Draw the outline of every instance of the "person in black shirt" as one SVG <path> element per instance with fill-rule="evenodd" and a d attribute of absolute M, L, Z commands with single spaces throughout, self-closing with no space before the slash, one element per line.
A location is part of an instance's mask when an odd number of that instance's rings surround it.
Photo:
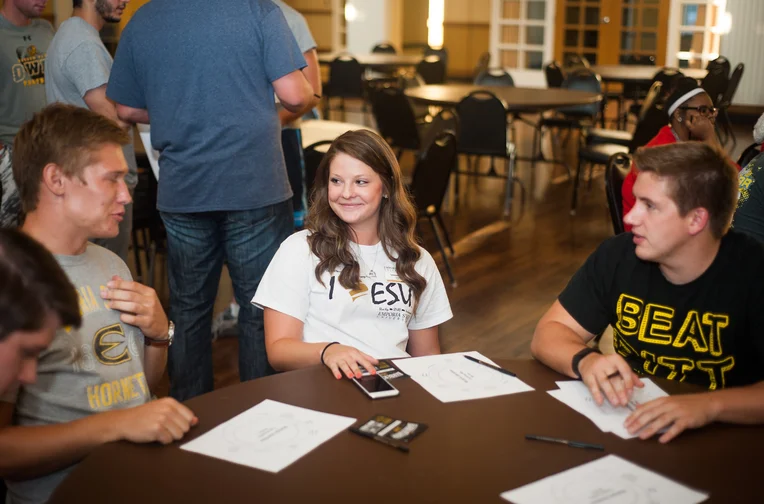
<path fill-rule="evenodd" d="M 728 229 L 737 197 L 737 170 L 720 150 L 699 142 L 685 142 L 638 150 L 633 159 L 641 173 L 633 189 L 637 202 L 625 219 L 634 229 L 605 241 L 585 262 L 538 324 L 530 347 L 534 357 L 559 372 L 584 380 L 598 405 L 606 398 L 613 405 L 626 406 L 634 387 L 643 387 L 639 374 L 693 383 L 707 388 L 710 392 L 661 398 L 638 406 L 625 423 L 629 431 L 645 439 L 666 428 L 659 441 L 666 443 L 687 428 L 697 428 L 714 421 L 745 423 L 764 423 L 764 249 L 755 239 Z M 588 341 L 611 324 L 616 354 L 604 356 L 586 345 Z"/>
<path fill-rule="evenodd" d="M 733 219 L 732 227 L 736 230 L 747 234 L 764 243 L 764 151 L 752 159 L 742 170 L 739 177 L 739 197 Z M 758 120 L 753 130 L 753 138 L 755 143 L 764 145 L 764 113 Z"/>

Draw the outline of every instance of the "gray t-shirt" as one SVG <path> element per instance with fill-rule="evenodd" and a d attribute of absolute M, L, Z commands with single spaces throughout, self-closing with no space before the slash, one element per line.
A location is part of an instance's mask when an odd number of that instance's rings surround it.
<path fill-rule="evenodd" d="M 36 383 L 23 386 L 1 398 L 6 402 L 15 403 L 14 425 L 48 425 L 73 421 L 99 412 L 137 406 L 150 401 L 150 393 L 144 373 L 144 346 L 142 333 L 137 327 L 121 323 L 118 312 L 106 307 L 99 291 L 115 275 L 131 280 L 130 272 L 124 262 L 112 252 L 93 244 L 88 244 L 86 251 L 78 256 L 55 256 L 79 294 L 83 323 L 80 329 L 65 328 L 58 331 L 50 347 L 40 355 L 38 362 L 38 377 Z M 22 481 L 8 481 L 8 504 L 44 503 L 74 466 L 39 478 Z"/>
<path fill-rule="evenodd" d="M 281 0 L 272 0 L 281 10 L 286 20 L 289 27 L 297 42 L 299 48 L 302 53 L 306 52 L 317 47 L 317 45 L 313 37 L 306 20 L 303 15 L 293 8 L 285 3 Z"/>
<path fill-rule="evenodd" d="M 0 142 L 11 145 L 20 125 L 30 119 L 34 113 L 42 109 L 46 104 L 44 85 L 45 77 L 45 62 L 48 45 L 53 37 L 54 31 L 50 23 L 41 19 L 35 19 L 27 26 L 17 27 L 0 14 Z"/>
<path fill-rule="evenodd" d="M 113 62 L 112 57 L 104 45 L 96 29 L 80 17 L 76 16 L 62 22 L 48 48 L 47 54 L 45 88 L 48 103 L 61 102 L 81 107 L 88 108 L 84 98 L 85 94 L 91 90 L 107 84 Z M 132 139 L 132 128 L 130 128 L 131 141 L 122 148 L 130 171 L 126 177 L 126 184 L 133 189 L 137 183 L 137 164 Z"/>

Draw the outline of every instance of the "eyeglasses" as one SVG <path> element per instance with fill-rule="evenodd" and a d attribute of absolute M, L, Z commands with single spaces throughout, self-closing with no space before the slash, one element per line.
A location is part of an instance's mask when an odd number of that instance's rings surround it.
<path fill-rule="evenodd" d="M 679 109 L 684 110 L 696 110 L 702 115 L 708 117 L 717 115 L 718 111 L 717 107 L 701 106 L 694 107 L 687 106 L 685 107 L 679 107 Z"/>

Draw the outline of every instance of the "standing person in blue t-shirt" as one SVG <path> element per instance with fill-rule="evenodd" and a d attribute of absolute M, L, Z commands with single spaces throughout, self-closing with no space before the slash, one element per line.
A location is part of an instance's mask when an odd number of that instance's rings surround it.
<path fill-rule="evenodd" d="M 172 396 L 182 401 L 213 389 L 211 350 L 212 311 L 224 260 L 228 265 L 236 298 L 240 305 L 239 370 L 242 381 L 263 376 L 267 371 L 262 314 L 249 303 L 266 268 L 281 242 L 292 232 L 292 193 L 288 182 L 280 139 L 280 123 L 273 97 L 275 93 L 284 108 L 299 113 L 312 105 L 313 89 L 300 71 L 306 64 L 280 10 L 271 1 L 229 0 L 224 8 L 207 0 L 166 0 L 147 3 L 135 15 L 122 33 L 107 89 L 107 96 L 115 102 L 121 120 L 151 124 L 152 146 L 161 153 L 158 207 L 167 230 L 171 317 L 175 321 L 177 340 L 170 353 L 169 368 Z"/>

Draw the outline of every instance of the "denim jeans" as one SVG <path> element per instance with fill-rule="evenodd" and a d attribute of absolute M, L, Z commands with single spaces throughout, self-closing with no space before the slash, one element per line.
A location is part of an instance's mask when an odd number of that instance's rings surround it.
<path fill-rule="evenodd" d="M 160 213 L 167 231 L 168 251 L 168 270 L 170 293 L 170 317 L 175 324 L 175 340 L 169 351 L 168 367 L 170 380 L 170 395 L 181 402 L 214 389 L 211 347 L 212 336 L 211 332 L 212 314 L 223 264 L 227 262 L 236 300 L 240 306 L 239 321 L 239 375 L 242 382 L 264 376 L 269 372 L 264 339 L 263 312 L 250 302 L 268 265 L 283 240 L 291 234 L 293 227 L 292 204 L 288 201 L 255 210 L 194 213 Z"/>

